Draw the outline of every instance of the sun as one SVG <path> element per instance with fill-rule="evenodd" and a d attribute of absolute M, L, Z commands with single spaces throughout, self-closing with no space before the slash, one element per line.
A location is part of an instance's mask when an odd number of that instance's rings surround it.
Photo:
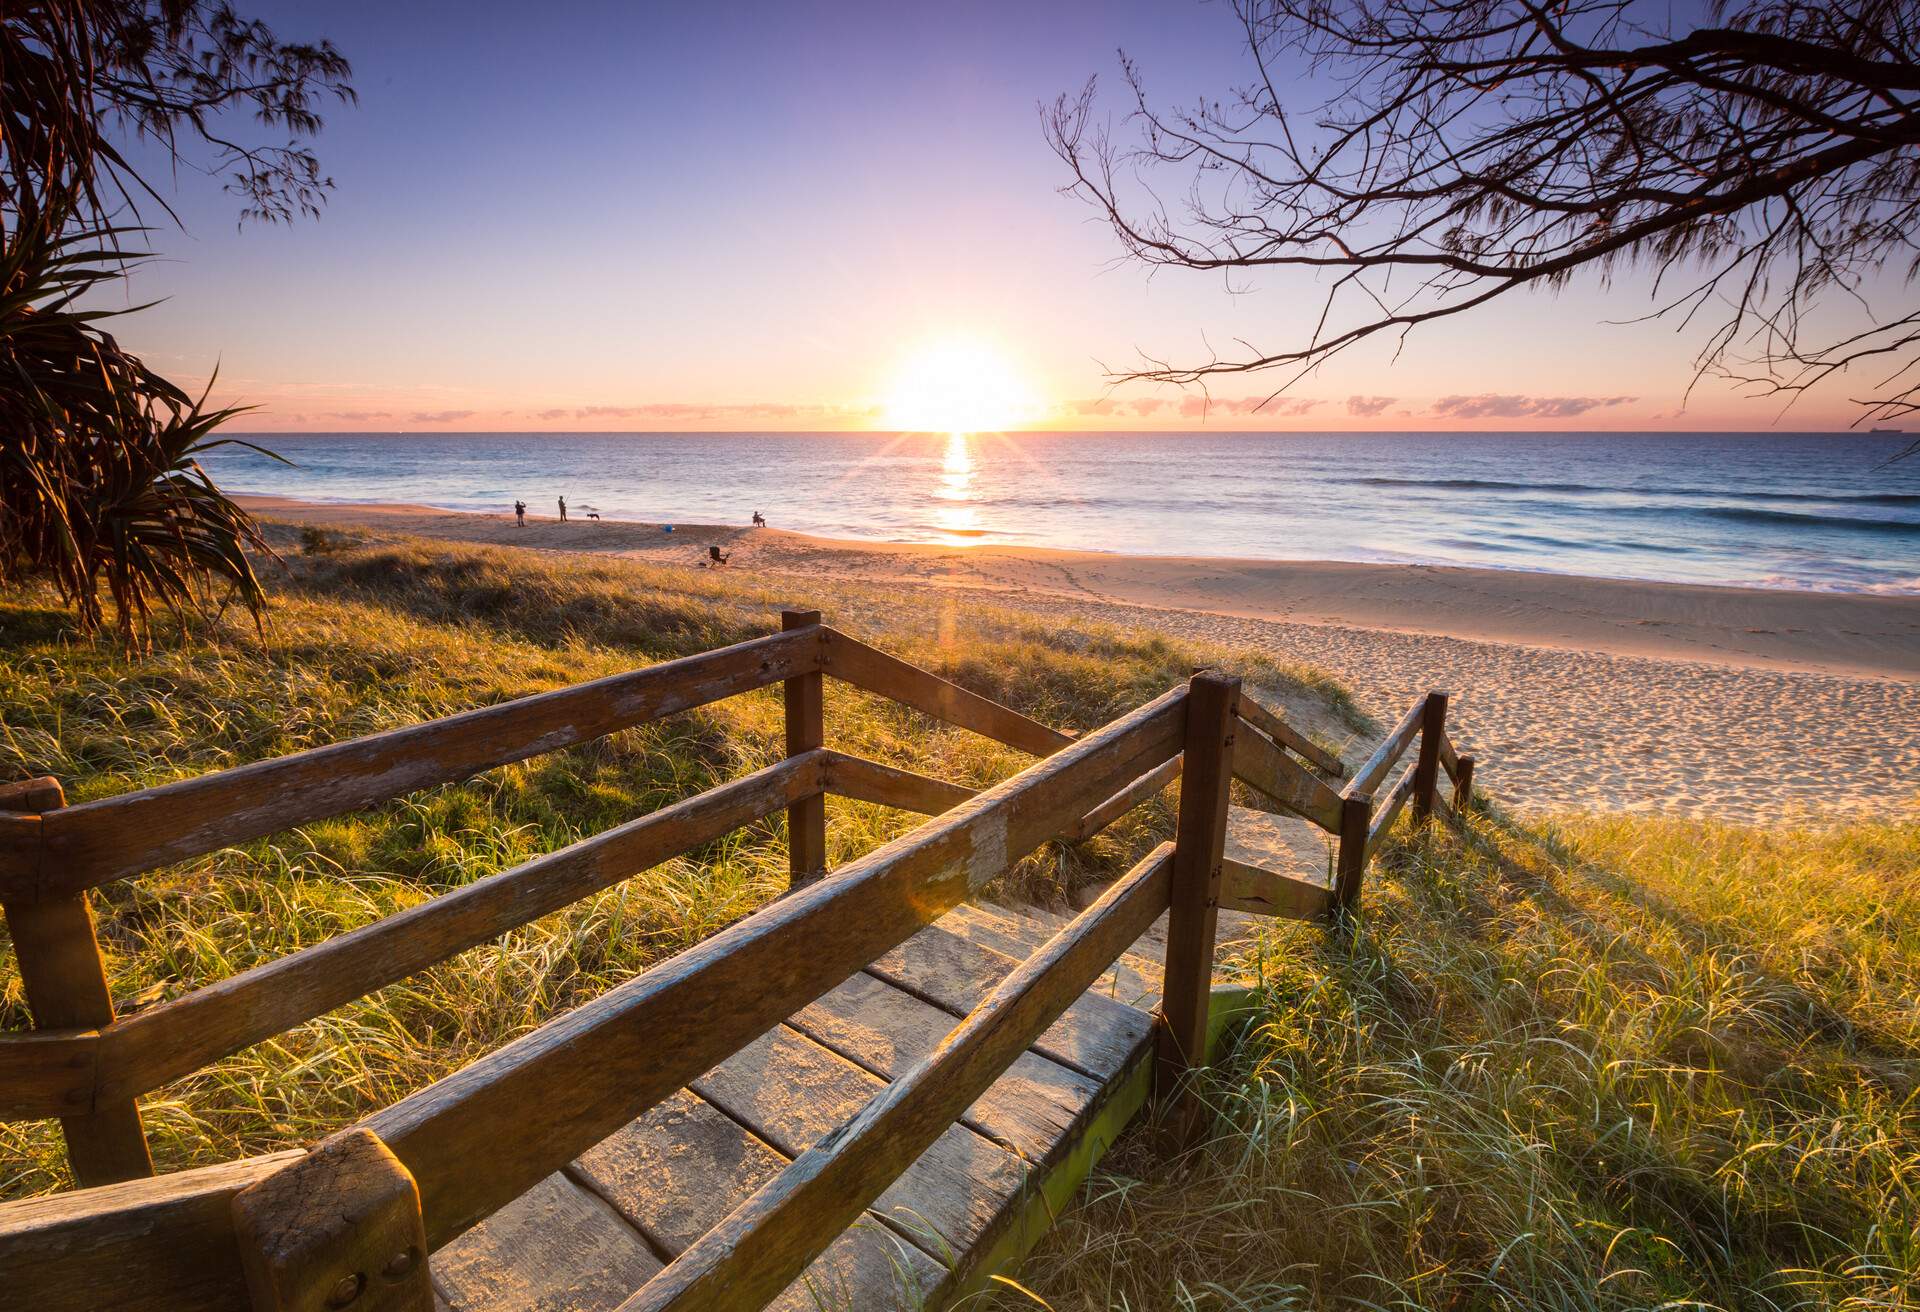
<path fill-rule="evenodd" d="M 885 405 L 885 426 L 896 431 L 962 433 L 1008 431 L 1033 421 L 1039 409 L 1037 400 L 1016 371 L 993 347 L 979 340 L 955 337 L 922 346 L 905 359 L 888 393 Z"/>

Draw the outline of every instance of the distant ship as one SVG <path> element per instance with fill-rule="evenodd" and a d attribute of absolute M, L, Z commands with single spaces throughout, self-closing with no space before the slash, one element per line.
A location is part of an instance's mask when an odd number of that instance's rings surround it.
<path fill-rule="evenodd" d="M 1898 429 L 1896 428 L 1876 427 L 1869 430 L 1871 434 L 1896 434 L 1905 435 L 1907 430 Z"/>

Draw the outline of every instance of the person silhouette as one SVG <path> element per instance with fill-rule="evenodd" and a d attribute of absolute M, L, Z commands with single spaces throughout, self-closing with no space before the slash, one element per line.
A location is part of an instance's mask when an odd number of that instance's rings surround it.
<path fill-rule="evenodd" d="M 559 518 L 561 522 L 566 522 L 567 518 L 567 504 L 564 496 L 560 496 L 558 500 Z"/>
<path fill-rule="evenodd" d="M 523 500 L 516 500 L 514 504 L 514 510 L 516 517 L 517 525 L 523 528 L 525 524 L 526 505 Z"/>
<path fill-rule="evenodd" d="M 753 512 L 751 523 L 754 527 L 765 527 L 767 523 L 766 519 L 760 511 L 757 510 Z"/>

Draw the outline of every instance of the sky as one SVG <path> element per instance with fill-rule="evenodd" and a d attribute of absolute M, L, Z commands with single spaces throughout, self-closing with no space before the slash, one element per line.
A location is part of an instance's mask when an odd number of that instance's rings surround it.
<path fill-rule="evenodd" d="M 1207 396 L 1138 384 L 1111 389 L 1105 374 L 1147 355 L 1193 359 L 1241 338 L 1270 348 L 1297 339 L 1319 303 L 1311 280 L 1272 278 L 1226 288 L 1218 277 L 1118 263 L 1114 237 L 1085 204 L 1060 194 L 1066 173 L 1042 136 L 1038 105 L 1100 76 L 1103 114 L 1120 117 L 1118 52 L 1124 48 L 1164 100 L 1226 93 L 1250 68 L 1232 10 L 1218 2 L 681 5 L 340 3 L 241 4 L 289 38 L 329 37 L 353 63 L 359 105 L 332 108 L 316 149 L 337 186 L 320 220 L 238 227 L 239 202 L 204 175 L 177 173 L 170 196 L 185 227 L 153 234 L 160 257 L 133 278 L 128 303 L 161 302 L 115 326 L 123 341 L 183 383 L 216 377 L 215 400 L 259 407 L 236 426 L 252 431 L 824 430 L 937 426 L 1120 429 L 1826 429 L 1852 421 L 1841 390 L 1782 409 L 1708 382 L 1687 396 L 1696 337 L 1628 319 L 1646 312 L 1644 287 L 1578 282 L 1559 294 L 1511 298 L 1408 339 L 1352 351 L 1258 411 L 1272 375 L 1221 379 Z"/>

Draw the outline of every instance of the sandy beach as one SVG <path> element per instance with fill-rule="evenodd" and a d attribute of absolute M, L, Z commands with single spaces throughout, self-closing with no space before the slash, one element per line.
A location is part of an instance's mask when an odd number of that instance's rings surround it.
<path fill-rule="evenodd" d="M 1004 547 L 958 547 L 819 539 L 775 529 L 625 523 L 486 516 L 399 505 L 329 505 L 247 496 L 251 509 L 279 520 L 552 551 L 583 551 L 696 568 L 717 544 L 740 576 L 906 586 L 1078 620 L 1093 620 L 1240 645 L 1324 667 L 1348 683 L 1369 713 L 1389 719 L 1417 693 L 1436 686 L 1452 692 L 1456 737 L 1483 759 L 1483 784 L 1515 808 L 1664 811 L 1757 821 L 1903 812 L 1920 802 L 1920 597 L 1665 584 L 1498 570 L 1342 563 L 1151 557 Z"/>

